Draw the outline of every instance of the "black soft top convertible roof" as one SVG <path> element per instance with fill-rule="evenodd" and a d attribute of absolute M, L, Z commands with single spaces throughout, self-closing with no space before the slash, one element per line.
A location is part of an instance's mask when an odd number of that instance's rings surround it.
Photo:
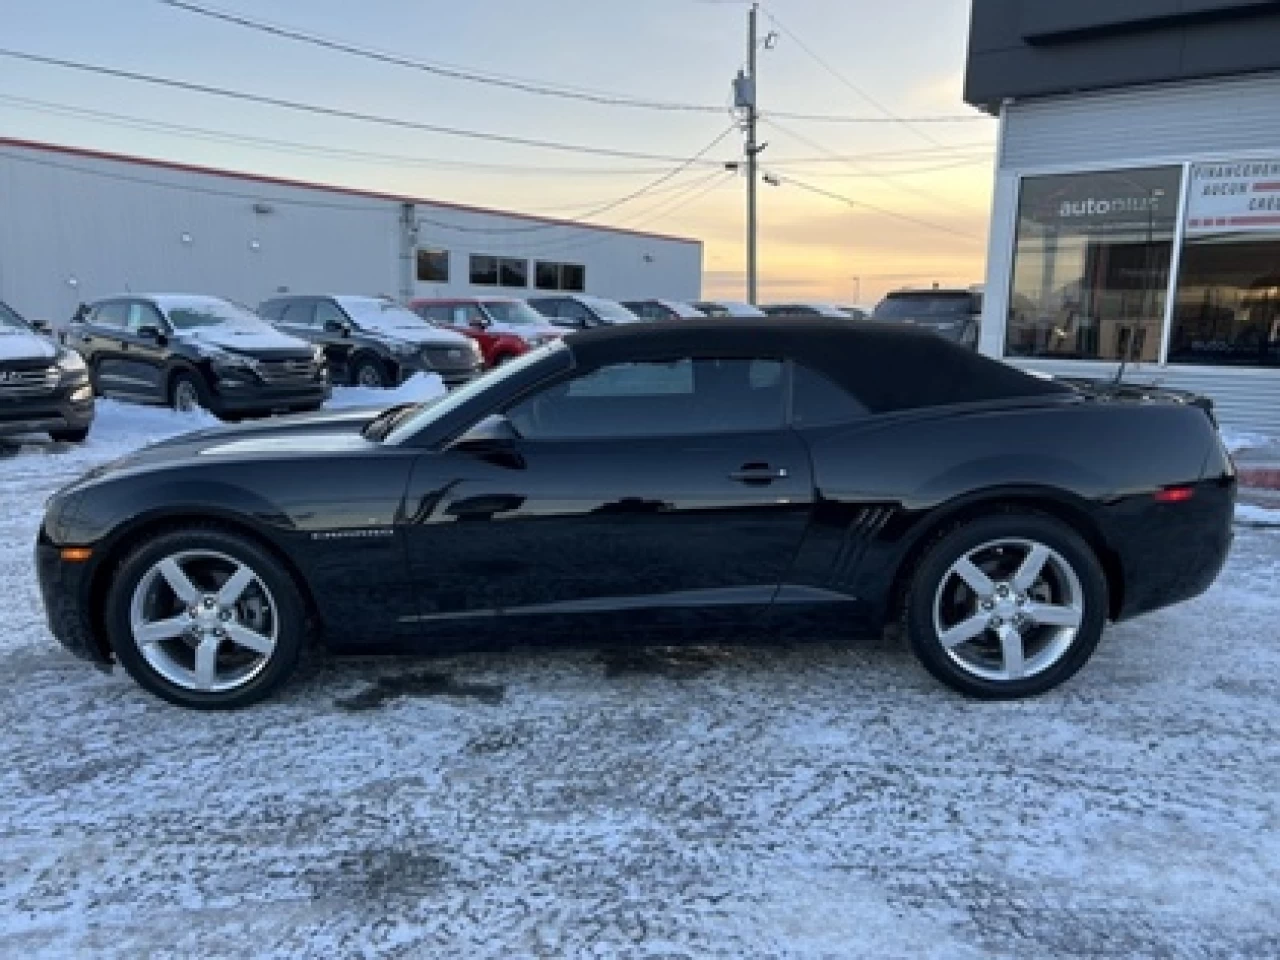
<path fill-rule="evenodd" d="M 798 317 L 792 318 L 692 320 L 618 325 L 570 335 L 565 340 L 579 365 L 589 367 L 631 361 L 670 359 L 681 356 L 701 356 L 710 358 L 769 357 L 791 359 L 824 374 L 856 396 L 873 414 L 943 405 L 1075 394 L 1067 385 L 1035 377 L 946 340 L 932 332 L 898 324 Z"/>

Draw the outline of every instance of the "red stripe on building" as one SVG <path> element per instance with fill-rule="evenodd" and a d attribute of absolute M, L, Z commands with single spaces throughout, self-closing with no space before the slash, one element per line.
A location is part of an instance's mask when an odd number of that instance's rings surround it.
<path fill-rule="evenodd" d="M 1280 191 L 1280 181 L 1270 181 L 1266 182 L 1259 182 L 1255 184 L 1253 188 L 1255 192 L 1269 192 Z"/>
<path fill-rule="evenodd" d="M 1243 468 L 1238 470 L 1238 480 L 1241 487 L 1256 489 L 1280 490 L 1280 469 L 1255 469 Z"/>
<path fill-rule="evenodd" d="M 1255 215 L 1253 216 L 1246 216 L 1234 217 L 1229 220 L 1229 225 L 1234 226 L 1267 225 L 1280 225 L 1280 215 Z"/>

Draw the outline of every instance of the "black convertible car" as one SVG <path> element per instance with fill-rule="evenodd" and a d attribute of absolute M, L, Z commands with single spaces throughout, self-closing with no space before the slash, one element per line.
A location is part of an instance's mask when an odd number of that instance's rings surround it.
<path fill-rule="evenodd" d="M 446 653 L 506 642 L 656 642 L 775 634 L 804 617 L 826 619 L 824 635 L 900 621 L 915 652 L 934 676 L 970 696 L 1004 698 L 1038 694 L 1068 679 L 1089 659 L 1106 624 L 1196 596 L 1211 584 L 1229 552 L 1235 473 L 1206 409 L 1149 391 L 1131 399 L 1030 376 L 929 334 L 890 326 L 789 318 L 623 326 L 579 334 L 532 352 L 431 405 L 309 416 L 193 434 L 153 446 L 92 472 L 51 498 L 36 549 L 51 629 L 71 651 L 103 666 L 119 661 L 144 688 L 185 707 L 232 708 L 261 700 L 284 682 L 313 636 L 340 650 L 417 647 Z"/>

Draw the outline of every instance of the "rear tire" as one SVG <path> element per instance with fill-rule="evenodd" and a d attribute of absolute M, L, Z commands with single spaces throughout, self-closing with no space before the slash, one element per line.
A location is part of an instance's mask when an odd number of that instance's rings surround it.
<path fill-rule="evenodd" d="M 90 427 L 83 427 L 85 428 L 50 431 L 49 436 L 55 442 L 60 442 L 76 444 L 82 443 L 86 441 L 90 432 Z"/>
<path fill-rule="evenodd" d="M 393 379 L 385 364 L 376 357 L 368 355 L 356 357 L 352 365 L 351 380 L 351 386 L 379 389 L 393 387 Z"/>
<path fill-rule="evenodd" d="M 105 602 L 105 621 L 111 646 L 123 668 L 147 691 L 179 706 L 201 710 L 233 710 L 265 700 L 288 680 L 297 664 L 307 636 L 307 611 L 301 590 L 287 569 L 270 553 L 248 538 L 216 527 L 190 527 L 148 539 L 131 551 L 117 568 Z"/>
<path fill-rule="evenodd" d="M 904 607 L 903 630 L 920 662 L 938 680 L 967 696 L 996 700 L 1035 696 L 1060 685 L 1081 669 L 1095 651 L 1107 619 L 1108 589 L 1104 572 L 1090 545 L 1070 527 L 1054 518 L 1034 513 L 1007 513 L 979 518 L 945 532 L 927 550 L 912 575 Z"/>

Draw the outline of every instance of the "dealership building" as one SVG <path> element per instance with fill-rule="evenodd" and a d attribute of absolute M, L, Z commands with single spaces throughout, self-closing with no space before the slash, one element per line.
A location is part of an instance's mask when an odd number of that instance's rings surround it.
<path fill-rule="evenodd" d="M 562 291 L 630 299 L 657 297 L 696 301 L 701 291 L 703 251 L 699 241 L 362 190 L 342 188 L 0 138 L 0 298 L 31 319 L 66 320 L 81 302 L 118 293 L 154 291 L 208 293 L 253 305 L 279 293 L 339 293 L 411 297 L 530 296 Z"/>
<path fill-rule="evenodd" d="M 1001 119 L 981 344 L 982 351 L 1046 373 L 1113 377 L 1127 360 L 1125 379 L 1199 390 L 1214 398 L 1225 425 L 1280 435 L 1280 3 L 1243 0 L 1150 0 L 1104 3 L 1057 3 L 1046 0 L 973 0 L 965 98 Z"/>

